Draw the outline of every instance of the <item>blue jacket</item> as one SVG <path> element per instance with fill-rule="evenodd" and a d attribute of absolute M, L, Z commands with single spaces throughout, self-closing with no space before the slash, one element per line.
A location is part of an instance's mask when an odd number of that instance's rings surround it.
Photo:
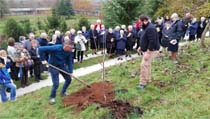
<path fill-rule="evenodd" d="M 41 38 L 39 38 L 38 41 L 40 46 L 47 46 L 48 44 L 48 43 L 47 39 Z"/>
<path fill-rule="evenodd" d="M 144 52 L 148 50 L 149 49 L 150 51 L 154 51 L 159 50 L 160 46 L 158 33 L 157 32 L 155 27 L 152 23 L 148 23 L 146 27 L 145 27 L 141 33 L 140 44 L 141 50 Z"/>
<path fill-rule="evenodd" d="M 2 84 L 11 83 L 11 79 L 10 75 L 8 71 L 9 66 L 7 64 L 5 68 L 0 68 L 0 84 Z"/>
<path fill-rule="evenodd" d="M 197 22 L 192 24 L 189 26 L 189 34 L 192 35 L 196 35 L 198 27 L 198 23 Z"/>
<path fill-rule="evenodd" d="M 63 45 L 54 45 L 52 46 L 43 46 L 39 47 L 39 52 L 41 61 L 47 60 L 46 54 L 49 54 L 49 61 L 48 59 L 49 64 L 53 65 L 59 68 L 62 68 L 67 66 L 68 71 L 69 73 L 73 73 L 73 60 L 72 58 L 73 54 L 72 52 L 68 52 L 63 50 Z"/>
<path fill-rule="evenodd" d="M 116 43 L 116 49 L 123 50 L 125 49 L 126 45 L 127 38 L 125 34 L 124 35 L 121 39 L 119 35 L 119 37 L 117 37 L 116 41 L 117 45 Z"/>
<path fill-rule="evenodd" d="M 88 40 L 90 40 L 90 35 L 88 31 L 84 32 L 82 32 L 82 35 Z"/>

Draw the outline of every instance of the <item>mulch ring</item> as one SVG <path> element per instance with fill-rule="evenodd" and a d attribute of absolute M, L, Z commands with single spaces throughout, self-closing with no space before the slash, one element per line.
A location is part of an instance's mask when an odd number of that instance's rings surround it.
<path fill-rule="evenodd" d="M 88 107 L 89 105 L 94 104 L 98 104 L 103 108 L 107 108 L 110 110 L 110 114 L 111 114 L 113 118 L 120 119 L 126 118 L 127 116 L 128 115 L 134 113 L 139 115 L 140 117 L 143 113 L 143 111 L 138 107 L 134 107 L 127 102 L 124 102 L 120 100 L 114 100 L 115 96 L 115 92 L 113 90 L 114 88 L 112 83 L 106 82 L 98 82 L 96 83 L 90 84 L 91 88 L 85 87 L 78 91 L 74 93 L 73 93 L 65 98 L 64 97 L 63 104 L 65 106 L 72 106 L 74 107 L 76 111 L 81 111 Z"/>

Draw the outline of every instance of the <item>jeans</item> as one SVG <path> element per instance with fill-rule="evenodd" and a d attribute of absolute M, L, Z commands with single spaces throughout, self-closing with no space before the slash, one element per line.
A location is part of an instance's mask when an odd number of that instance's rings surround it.
<path fill-rule="evenodd" d="M 70 76 L 63 73 L 51 67 L 49 67 L 49 71 L 51 75 L 52 79 L 52 83 L 53 83 L 51 90 L 50 99 L 55 98 L 56 96 L 56 90 L 58 89 L 59 85 L 59 73 L 64 77 L 65 81 L 63 87 L 61 91 L 61 94 L 64 94 L 66 91 L 71 82 L 71 78 Z M 67 67 L 57 67 L 59 68 L 67 72 L 68 72 L 66 68 Z"/>
<path fill-rule="evenodd" d="M 16 98 L 16 85 L 12 83 L 6 83 L 8 84 L 4 84 L 2 85 L 1 94 L 1 98 L 2 102 L 6 102 L 8 99 L 6 93 L 6 89 L 9 88 L 11 89 L 10 92 L 11 90 L 10 95 L 10 100 L 15 100 Z"/>

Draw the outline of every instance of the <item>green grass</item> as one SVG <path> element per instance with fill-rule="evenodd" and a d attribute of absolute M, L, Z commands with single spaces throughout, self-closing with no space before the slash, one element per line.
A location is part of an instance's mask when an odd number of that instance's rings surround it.
<path fill-rule="evenodd" d="M 139 67 L 141 59 L 136 60 L 136 64 L 132 64 L 131 61 L 106 69 L 106 79 L 112 81 L 115 86 L 115 89 L 126 89 L 129 91 L 125 94 L 119 93 L 116 94 L 116 99 L 126 100 L 130 102 L 132 105 L 141 107 L 144 111 L 143 119 L 209 119 L 210 117 L 210 54 L 209 56 L 210 48 L 202 49 L 195 43 L 190 45 L 190 47 L 184 47 L 180 51 L 179 58 L 180 64 L 176 65 L 173 63 L 166 57 L 159 58 L 154 61 L 152 65 L 152 82 L 142 91 L 136 90 L 136 86 L 139 82 Z M 62 105 L 62 99 L 57 95 L 57 103 L 52 106 L 48 104 L 48 96 L 50 92 L 50 86 L 18 98 L 15 102 L 0 103 L 0 118 L 5 119 L 27 119 L 29 118 L 36 119 L 96 119 L 101 118 L 108 113 L 108 109 L 101 109 L 97 110 L 97 105 L 93 105 L 79 113 L 75 113 L 71 107 L 64 108 Z M 90 83 L 101 81 L 101 72 L 97 72 L 80 78 Z M 76 81 L 73 81 L 68 91 L 71 93 L 77 91 L 84 86 Z M 130 115 L 129 118 L 138 119 L 135 115 Z M 131 78 L 132 73 L 138 74 L 133 78 Z M 60 85 L 59 92 L 61 87 Z"/>

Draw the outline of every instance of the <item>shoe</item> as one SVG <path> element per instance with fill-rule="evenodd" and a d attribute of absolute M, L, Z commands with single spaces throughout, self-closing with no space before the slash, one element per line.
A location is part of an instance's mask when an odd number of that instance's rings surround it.
<path fill-rule="evenodd" d="M 125 57 L 128 57 L 130 55 L 125 55 Z"/>
<path fill-rule="evenodd" d="M 120 60 L 122 58 L 117 58 L 117 60 Z"/>
<path fill-rule="evenodd" d="M 50 105 L 54 105 L 55 103 L 55 98 L 51 98 L 49 102 Z"/>
<path fill-rule="evenodd" d="M 84 55 L 87 57 L 88 57 L 88 55 Z"/>
<path fill-rule="evenodd" d="M 139 84 L 136 88 L 139 90 L 143 90 L 146 86 L 145 85 Z"/>
<path fill-rule="evenodd" d="M 130 58 L 133 56 L 129 55 Z"/>
<path fill-rule="evenodd" d="M 65 93 L 61 93 L 60 95 L 61 97 L 65 97 L 69 95 L 66 91 Z"/>

